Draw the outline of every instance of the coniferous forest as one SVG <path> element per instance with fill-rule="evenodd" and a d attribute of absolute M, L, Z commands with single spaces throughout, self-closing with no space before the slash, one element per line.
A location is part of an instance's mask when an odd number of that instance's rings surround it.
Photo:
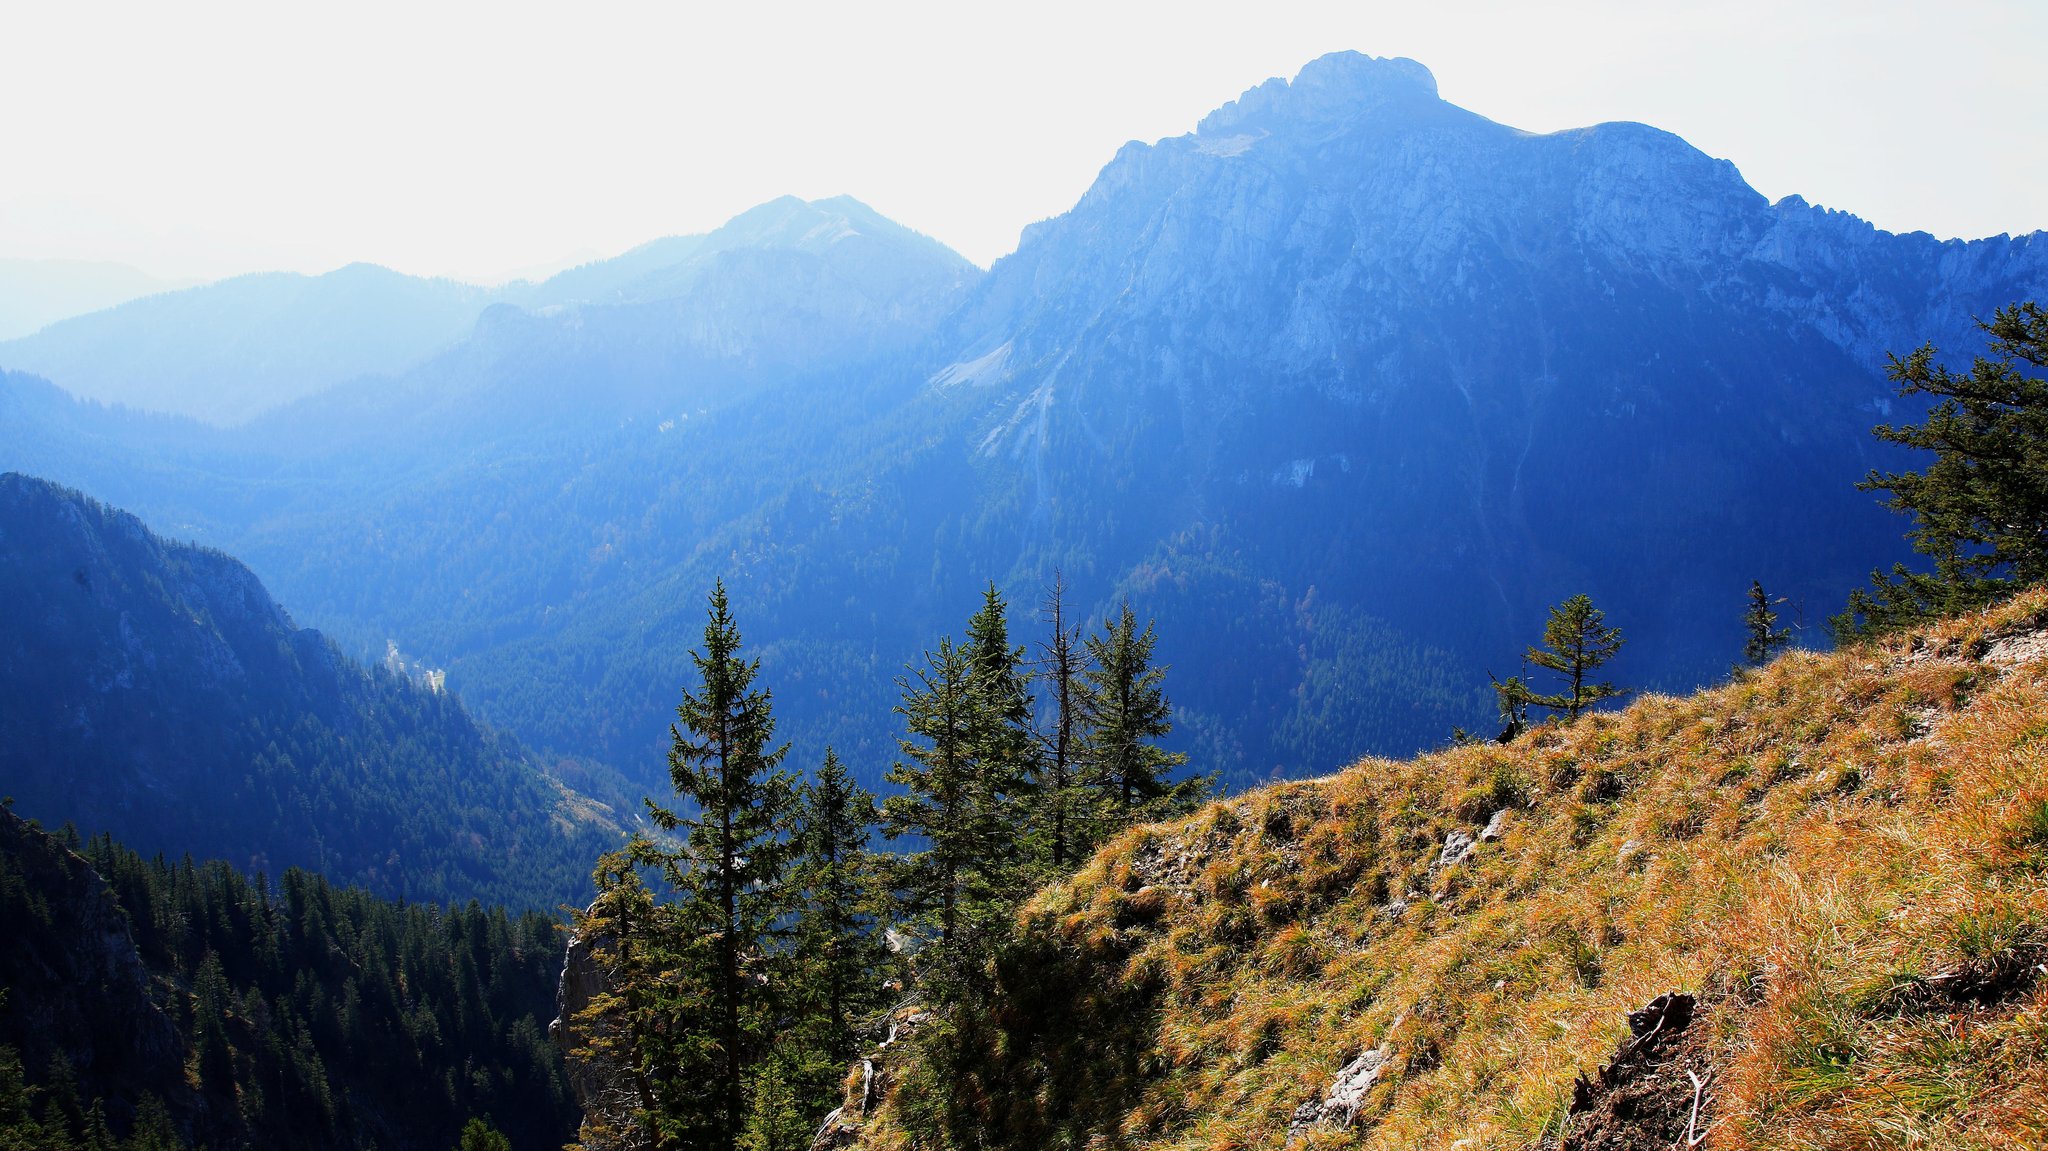
<path fill-rule="evenodd" d="M 555 1146 L 575 1130 L 577 1108 L 547 1034 L 563 946 L 556 921 L 540 913 L 394 903 L 295 868 L 275 877 L 250 876 L 225 863 L 146 859 L 101 835 L 83 843 L 68 829 L 54 836 L 8 812 L 0 821 L 0 978 L 0 1147 L 156 1151 L 186 1147 L 447 1148 L 471 1118 L 482 1119 L 523 1146 Z"/>

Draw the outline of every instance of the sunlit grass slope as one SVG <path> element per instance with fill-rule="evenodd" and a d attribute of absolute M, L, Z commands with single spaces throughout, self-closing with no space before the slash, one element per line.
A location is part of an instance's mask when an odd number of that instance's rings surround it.
<path fill-rule="evenodd" d="M 2048 1148 L 2048 976 L 2035 978 L 2048 958 L 2048 622 L 2048 593 L 2032 593 L 1996 611 L 1838 654 L 1795 653 L 1729 686 L 1687 698 L 1644 697 L 1623 711 L 1532 732 L 1511 745 L 1462 747 L 1404 762 L 1366 760 L 1330 778 L 1272 787 L 1215 804 L 1185 821 L 1134 830 L 1029 905 L 971 1085 L 989 1125 L 1008 1146 L 1227 1148 L 1282 1146 L 1298 1106 L 1324 1099 L 1340 1069 L 1363 1052 L 1388 1056 L 1349 1127 L 1328 1122 L 1296 1132 L 1295 1147 L 1524 1148 L 1585 1139 L 1567 1114 L 1575 1076 L 1594 1073 L 1630 1034 L 1623 1014 L 1674 988 L 1700 996 L 1691 1038 L 1711 1069 L 1697 1095 L 1705 1148 Z M 903 1095 L 928 1087 L 930 1069 L 903 1067 L 894 1097 L 861 1125 L 863 1146 L 908 1146 Z M 1460 831 L 1478 841 L 1464 862 L 1446 862 L 1446 841 Z"/>

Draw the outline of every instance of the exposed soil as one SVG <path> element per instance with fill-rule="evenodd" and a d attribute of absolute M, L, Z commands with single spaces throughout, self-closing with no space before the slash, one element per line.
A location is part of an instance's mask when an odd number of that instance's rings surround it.
<path fill-rule="evenodd" d="M 1903 981 L 1879 1000 L 1879 1009 L 1891 1013 L 1915 1013 L 1971 1006 L 1984 1007 L 1997 1006 L 2031 990 L 2048 964 L 2048 946 L 2030 942 L 1989 955 L 1970 958 L 1951 970 L 1936 975 Z"/>
<path fill-rule="evenodd" d="M 1614 1059 L 1589 1080 L 1582 1076 L 1574 1086 L 1570 1129 L 1562 1144 L 1562 1151 L 1666 1151 L 1703 1137 L 1710 1120 L 1713 1085 L 1705 1029 L 1693 1026 L 1702 1007 L 1692 996 L 1675 993 L 1660 996 L 1641 1010 L 1629 1013 L 1632 1036 L 1621 1044 Z"/>

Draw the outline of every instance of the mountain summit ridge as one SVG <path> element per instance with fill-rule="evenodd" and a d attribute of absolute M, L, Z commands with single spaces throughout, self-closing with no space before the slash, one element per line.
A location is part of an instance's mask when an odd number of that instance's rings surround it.
<path fill-rule="evenodd" d="M 1441 102 L 1435 76 L 1423 63 L 1404 57 L 1373 57 L 1352 50 L 1326 54 L 1306 64 L 1291 81 L 1275 76 L 1204 116 L 1193 133 L 1205 137 L 1264 126 L 1276 120 L 1303 123 L 1348 119 L 1383 106 Z"/>

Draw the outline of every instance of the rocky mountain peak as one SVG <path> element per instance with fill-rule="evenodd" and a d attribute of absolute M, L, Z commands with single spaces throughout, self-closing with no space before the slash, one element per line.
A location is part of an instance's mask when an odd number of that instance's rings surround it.
<path fill-rule="evenodd" d="M 1197 127 L 1197 136 L 1211 137 L 1285 126 L 1347 121 L 1389 106 L 1436 103 L 1439 99 L 1435 78 L 1426 66 L 1409 58 L 1372 57 L 1351 50 L 1325 55 L 1305 65 L 1292 82 L 1273 77 L 1205 117 Z"/>

